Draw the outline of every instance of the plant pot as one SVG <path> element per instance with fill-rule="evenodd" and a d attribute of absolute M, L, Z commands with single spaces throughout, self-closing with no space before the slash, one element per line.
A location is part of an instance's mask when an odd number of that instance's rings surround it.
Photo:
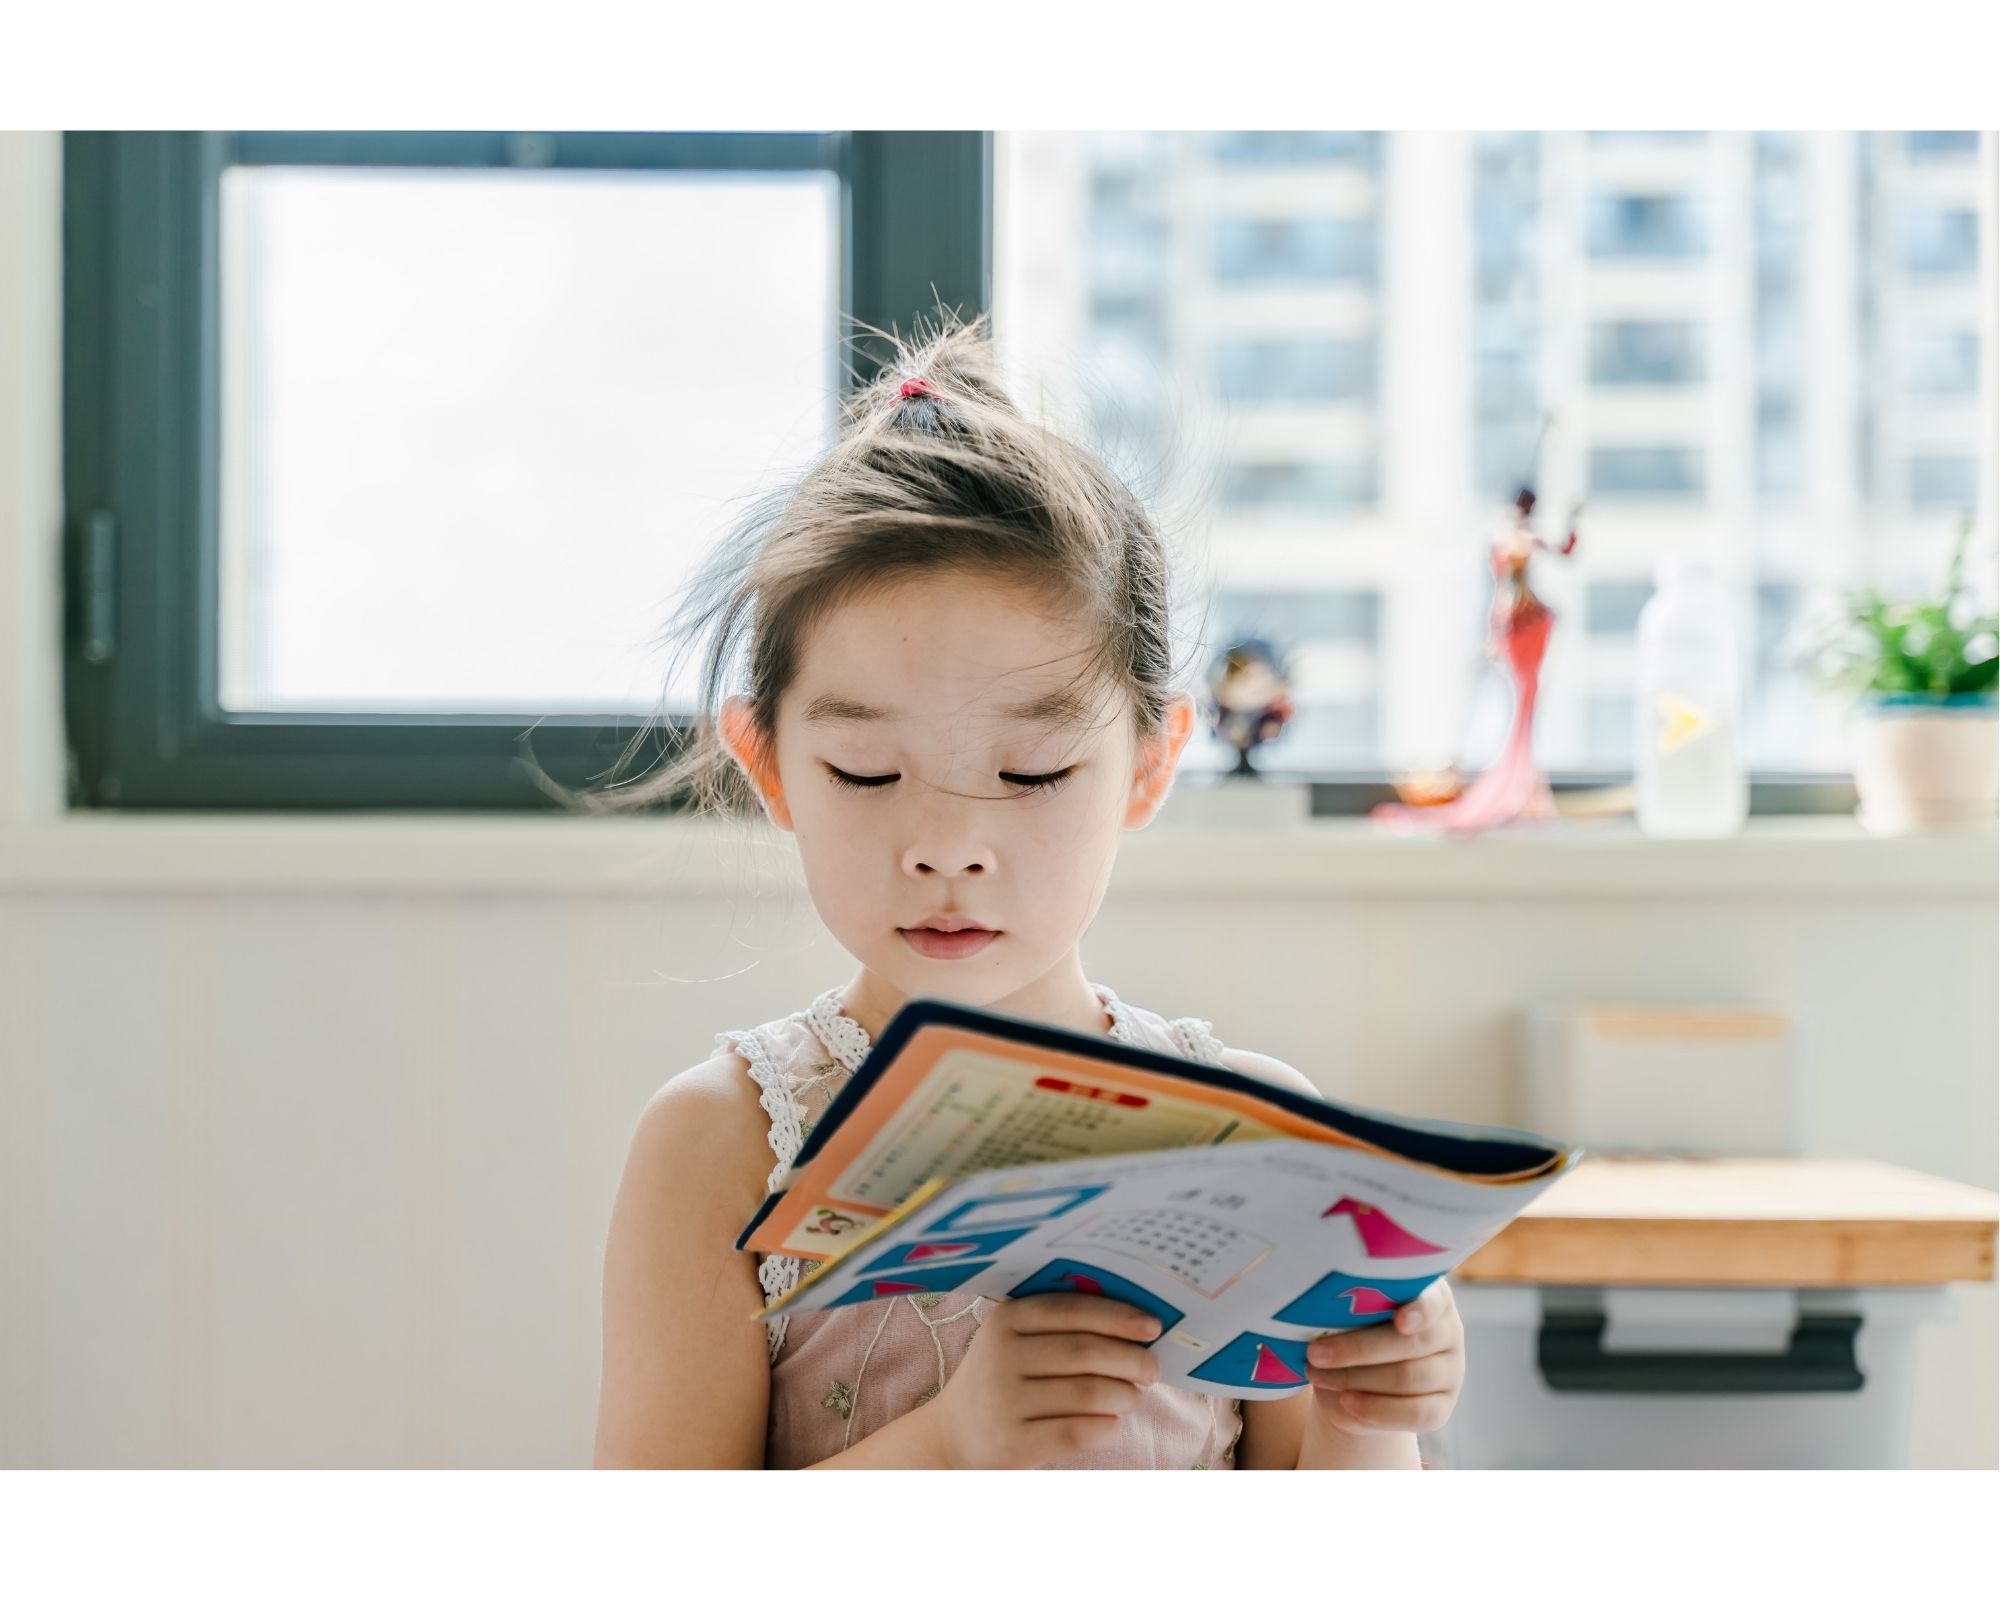
<path fill-rule="evenodd" d="M 1887 835 L 1983 828 L 1993 823 L 2000 803 L 2000 695 L 1877 694 L 1863 698 L 1854 732 L 1854 778 L 1860 802 L 1856 816 L 1871 833 Z"/>

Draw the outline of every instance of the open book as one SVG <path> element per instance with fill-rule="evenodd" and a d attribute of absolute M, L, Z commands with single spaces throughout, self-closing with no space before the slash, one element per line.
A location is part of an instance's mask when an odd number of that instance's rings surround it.
<path fill-rule="evenodd" d="M 1488 1240 L 1577 1160 L 1579 1148 L 1519 1131 L 1389 1115 L 1307 1095 L 1231 1071 L 1085 1034 L 928 999 L 900 1009 L 737 1241 L 737 1248 L 811 1258 L 819 1265 L 759 1318 L 927 1293 L 968 1292 L 999 1299 L 1044 1292 L 1098 1293 L 1152 1311 L 1163 1331 L 1152 1343 L 1166 1382 L 1202 1392 L 1255 1399 L 1304 1385 L 1306 1344 L 1324 1332 L 1382 1321 Z"/>

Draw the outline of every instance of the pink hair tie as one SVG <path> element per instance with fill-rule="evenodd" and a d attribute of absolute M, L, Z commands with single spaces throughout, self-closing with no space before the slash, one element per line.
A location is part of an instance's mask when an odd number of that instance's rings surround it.
<path fill-rule="evenodd" d="M 913 378 L 905 381 L 900 387 L 900 398 L 907 399 L 922 395 L 933 395 L 937 392 L 927 381 Z"/>

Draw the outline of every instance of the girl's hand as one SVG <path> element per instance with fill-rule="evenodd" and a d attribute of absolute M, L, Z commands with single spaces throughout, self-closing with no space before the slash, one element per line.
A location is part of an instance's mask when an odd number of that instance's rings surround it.
<path fill-rule="evenodd" d="M 1308 1345 L 1307 1356 L 1316 1419 L 1344 1433 L 1402 1432 L 1427 1434 L 1441 1426 L 1455 1406 L 1464 1376 L 1463 1329 L 1449 1284 L 1440 1277 L 1387 1322 L 1324 1336 Z"/>
<path fill-rule="evenodd" d="M 1106 1447 L 1116 1435 L 1120 1417 L 1139 1405 L 1143 1388 L 1160 1377 L 1159 1360 L 1138 1341 L 1158 1337 L 1158 1319 L 1115 1300 L 1089 1294 L 1039 1294 L 997 1303 L 940 1393 L 913 1416 L 931 1428 L 940 1465 L 956 1468 L 1029 1468 L 1047 1461 Z"/>

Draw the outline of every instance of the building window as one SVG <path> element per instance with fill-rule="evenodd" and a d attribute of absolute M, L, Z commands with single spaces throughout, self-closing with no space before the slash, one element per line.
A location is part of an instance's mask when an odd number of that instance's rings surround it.
<path fill-rule="evenodd" d="M 1376 464 L 1371 460 L 1292 460 L 1236 461 L 1224 465 L 1217 488 L 1220 501 L 1229 507 L 1340 511 L 1373 504 L 1378 493 Z"/>
<path fill-rule="evenodd" d="M 1904 346 L 1904 390 L 1913 396 L 1964 398 L 1975 398 L 1979 390 L 1980 334 L 1975 330 L 1932 330 L 1912 335 Z"/>
<path fill-rule="evenodd" d="M 1590 491 L 1596 495 L 1692 497 L 1704 492 L 1702 453 L 1697 449 L 1675 446 L 1601 446 L 1592 448 L 1589 457 Z"/>
<path fill-rule="evenodd" d="M 1608 581 L 1592 584 L 1586 592 L 1585 607 L 1585 628 L 1590 634 L 1616 636 L 1631 634 L 1635 628 L 1640 611 L 1653 594 L 1653 584 L 1643 581 Z"/>
<path fill-rule="evenodd" d="M 1332 403 L 1372 401 L 1376 388 L 1376 347 L 1372 340 L 1318 338 L 1266 339 L 1226 339 L 1217 346 L 1217 375 L 1224 400 L 1245 403 Z"/>
<path fill-rule="evenodd" d="M 1381 135 L 1377 132 L 1288 130 L 1284 131 L 1219 132 L 1212 137 L 1210 147 L 1216 162 L 1237 165 L 1290 165 L 1333 162 L 1348 163 L 1372 168 L 1379 163 Z"/>
<path fill-rule="evenodd" d="M 1904 269 L 1914 277 L 1955 277 L 1972 275 L 1978 269 L 1978 215 L 1971 209 L 1908 207 L 1902 213 L 1900 230 L 1901 256 Z"/>
<path fill-rule="evenodd" d="M 1907 492 L 1910 505 L 1918 509 L 1973 508 L 1978 498 L 1978 458 L 1970 454 L 1916 454 L 1907 461 Z"/>
<path fill-rule="evenodd" d="M 1979 135 L 1976 131 L 1924 131 L 1905 134 L 1904 141 L 1905 153 L 1913 160 L 1945 158 L 1950 159 L 1977 159 Z"/>
<path fill-rule="evenodd" d="M 1650 194 L 1598 193 L 1589 201 L 1587 230 L 1590 254 L 1595 257 L 1661 260 L 1679 260 L 1700 257 L 1705 249 L 1701 212 L 1693 196 L 1683 193 Z"/>
<path fill-rule="evenodd" d="M 1682 321 L 1617 321 L 1593 323 L 1590 332 L 1590 381 L 1600 385 L 1645 385 L 1684 384 L 1698 381 L 1703 375 L 1702 333 L 1698 325 Z"/>
<path fill-rule="evenodd" d="M 1214 273 L 1218 281 L 1227 284 L 1351 281 L 1372 286 L 1376 281 L 1378 229 L 1372 218 L 1228 218 L 1217 221 L 1213 236 Z"/>

